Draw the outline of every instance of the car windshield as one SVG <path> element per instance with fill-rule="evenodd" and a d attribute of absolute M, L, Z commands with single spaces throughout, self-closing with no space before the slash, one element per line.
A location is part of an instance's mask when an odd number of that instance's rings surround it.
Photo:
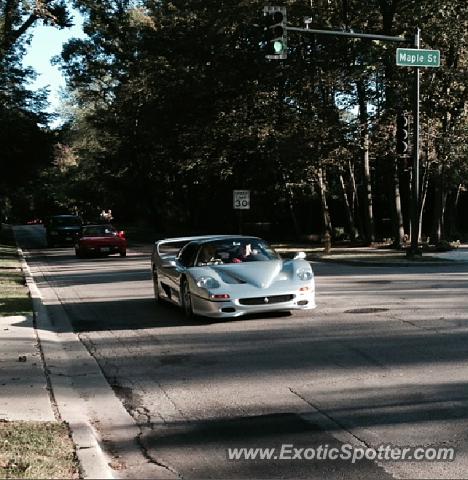
<path fill-rule="evenodd" d="M 199 266 L 205 265 L 237 263 L 244 262 L 277 260 L 281 258 L 279 254 L 265 241 L 257 238 L 235 238 L 231 239 L 226 239 L 211 241 L 203 244 L 200 248 L 198 255 L 196 264 Z"/>
<path fill-rule="evenodd" d="M 116 235 L 116 231 L 113 227 L 106 225 L 100 225 L 96 226 L 90 226 L 84 227 L 82 231 L 82 235 L 85 237 L 96 236 L 114 236 Z"/>
<path fill-rule="evenodd" d="M 53 217 L 50 222 L 54 225 L 59 226 L 80 226 L 81 224 L 81 219 L 78 217 L 71 216 L 69 217 Z"/>

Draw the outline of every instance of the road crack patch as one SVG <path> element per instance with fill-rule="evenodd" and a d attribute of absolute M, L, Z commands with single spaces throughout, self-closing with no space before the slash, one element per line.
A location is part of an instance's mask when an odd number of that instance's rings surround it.
<path fill-rule="evenodd" d="M 183 476 L 172 467 L 158 460 L 149 453 L 149 450 L 145 444 L 143 438 L 144 432 L 140 426 L 140 433 L 137 437 L 137 442 L 141 450 L 144 457 L 151 463 L 157 466 L 162 468 L 176 476 L 178 479 L 183 480 Z"/>

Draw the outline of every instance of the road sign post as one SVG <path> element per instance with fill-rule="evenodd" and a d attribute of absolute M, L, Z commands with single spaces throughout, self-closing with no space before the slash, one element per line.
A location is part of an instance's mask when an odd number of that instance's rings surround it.
<path fill-rule="evenodd" d="M 414 109 L 413 113 L 414 119 L 414 130 L 413 134 L 414 138 L 413 167 L 413 171 L 412 178 L 413 182 L 411 222 L 411 243 L 410 248 L 407 252 L 408 257 L 420 256 L 423 252 L 419 248 L 419 191 L 420 187 L 419 172 L 419 164 L 420 146 L 419 139 L 420 107 L 420 67 L 416 66 L 414 74 Z M 414 41 L 416 52 L 420 47 L 420 30 L 418 27 L 415 36 Z M 418 54 L 414 55 L 419 58 Z"/>
<path fill-rule="evenodd" d="M 420 67 L 440 67 L 440 50 L 428 50 L 420 49 L 420 29 L 418 28 L 414 37 L 414 48 L 398 48 L 396 52 L 396 65 L 415 67 L 414 74 L 414 105 L 413 109 L 414 123 L 414 130 L 413 134 L 414 140 L 412 183 L 411 222 L 411 245 L 406 255 L 410 257 L 419 256 L 423 253 L 419 247 L 419 220 L 420 198 L 420 167 L 419 163 L 420 149 L 419 133 L 420 127 Z"/>

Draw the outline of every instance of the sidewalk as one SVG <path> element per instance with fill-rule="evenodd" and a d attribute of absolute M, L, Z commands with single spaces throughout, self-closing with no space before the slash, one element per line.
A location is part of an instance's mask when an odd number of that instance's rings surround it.
<path fill-rule="evenodd" d="M 0 317 L 0 377 L 1 393 L 0 420 L 13 421 L 21 420 L 30 421 L 56 421 L 51 402 L 48 383 L 44 372 L 43 363 L 33 323 L 33 317 L 21 316 Z"/>

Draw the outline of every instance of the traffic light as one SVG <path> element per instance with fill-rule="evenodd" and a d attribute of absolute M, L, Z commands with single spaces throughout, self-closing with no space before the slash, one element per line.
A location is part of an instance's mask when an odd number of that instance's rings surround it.
<path fill-rule="evenodd" d="M 287 47 L 286 8 L 277 6 L 265 6 L 263 10 L 264 14 L 263 20 L 264 28 L 264 41 L 266 45 L 266 58 L 271 59 L 287 59 Z"/>
<path fill-rule="evenodd" d="M 408 115 L 404 113 L 399 113 L 397 116 L 397 128 L 396 132 L 397 148 L 397 153 L 401 155 L 407 154 L 408 152 L 409 141 L 408 137 L 409 137 L 408 131 L 409 123 Z"/>

